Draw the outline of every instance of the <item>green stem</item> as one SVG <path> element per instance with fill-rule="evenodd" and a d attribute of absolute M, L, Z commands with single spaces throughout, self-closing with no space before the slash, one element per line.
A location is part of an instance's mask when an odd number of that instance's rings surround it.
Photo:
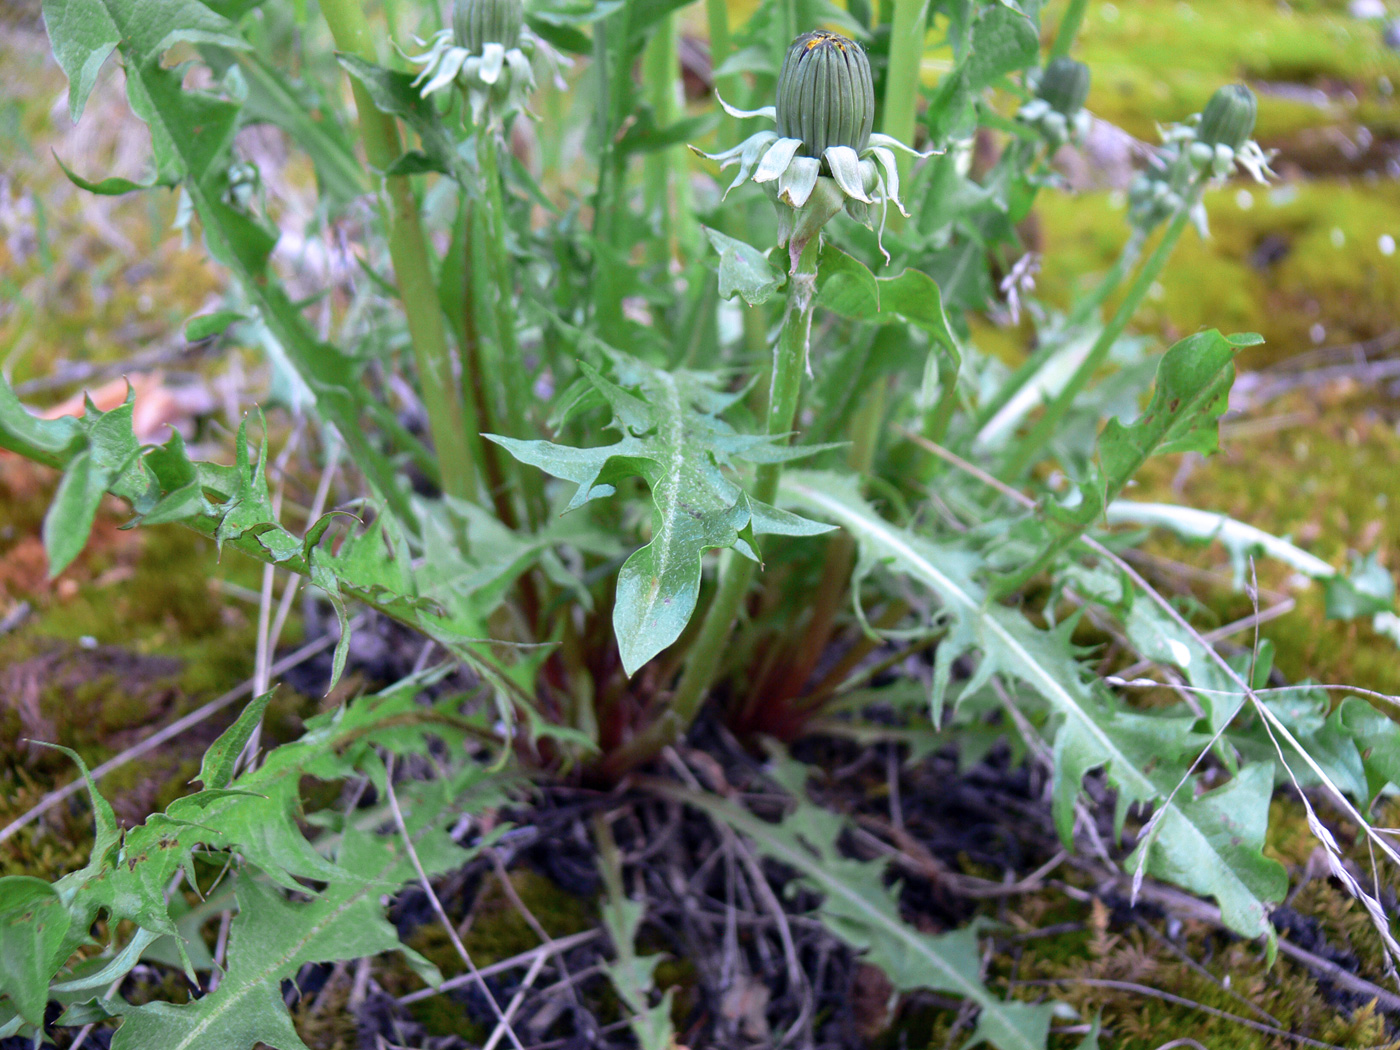
<path fill-rule="evenodd" d="M 616 141 L 624 120 L 631 116 L 630 103 L 631 94 L 630 5 L 625 5 L 594 25 L 594 64 L 599 73 L 598 128 L 602 151 L 594 203 L 594 235 L 599 245 L 593 265 L 594 319 L 604 339 L 612 341 L 618 337 L 621 329 L 624 267 L 618 261 L 624 254 L 621 238 L 622 218 L 626 205 L 627 159 L 617 148 Z"/>
<path fill-rule="evenodd" d="M 843 530 L 828 541 L 823 573 L 814 598 L 809 626 L 799 644 L 797 657 L 789 671 L 790 690 L 795 693 L 801 690 L 811 676 L 827 647 L 836 625 L 836 618 L 844 599 L 856 553 L 856 544 L 852 534 Z M 882 377 L 867 390 L 851 425 L 851 442 L 846 465 L 858 476 L 868 474 L 873 468 L 886 406 L 889 379 Z M 750 697 L 750 703 L 759 702 L 757 695 Z"/>
<path fill-rule="evenodd" d="M 1066 385 L 1048 406 L 1026 437 L 1015 446 L 999 473 L 1002 479 L 1014 483 L 1022 478 L 1036 458 L 1044 452 L 1060 423 L 1079 394 L 1102 364 L 1161 272 L 1190 220 L 1191 209 L 1199 200 L 1203 184 L 1198 178 L 1183 198 L 1183 202 L 1170 222 L 1159 244 L 1138 275 L 1123 302 Z"/>
<path fill-rule="evenodd" d="M 418 202 L 408 176 L 383 177 L 383 190 L 389 230 L 388 245 L 419 374 L 422 396 L 439 462 L 443 488 L 447 494 L 469 500 L 476 499 L 475 465 L 469 450 L 450 348 L 437 296 L 437 286 L 429 260 L 427 240 L 420 223 Z M 402 152 L 402 144 L 394 118 L 376 108 L 360 81 L 350 78 L 369 166 L 382 173 Z M 377 60 L 373 34 L 357 0 L 323 0 L 320 6 L 338 49 L 372 62 Z"/>
<path fill-rule="evenodd" d="M 894 0 L 882 127 L 883 132 L 905 143 L 912 143 L 914 139 L 928 4 L 928 0 Z M 908 181 L 912 168 L 911 159 L 900 151 L 897 158 L 901 183 Z M 904 219 L 897 209 L 891 209 L 886 221 L 887 228 L 894 232 L 901 230 Z"/>
<path fill-rule="evenodd" d="M 497 132 L 490 127 L 480 127 L 477 133 L 477 151 L 485 193 L 485 223 L 489 239 L 487 250 L 491 263 L 492 286 L 487 293 L 492 298 L 500 367 L 505 396 L 505 420 L 510 436 L 520 438 L 528 436 L 526 408 L 531 396 L 529 377 L 520 353 L 515 320 L 515 288 L 506 236 L 506 218 Z M 524 492 L 528 520 L 534 528 L 545 518 L 546 508 L 540 474 L 532 468 L 522 467 L 516 471 Z"/>
<path fill-rule="evenodd" d="M 630 741 L 604 759 L 604 771 L 615 775 L 644 762 L 681 737 L 692 723 L 712 685 L 728 646 L 729 639 L 755 570 L 753 561 L 728 551 L 721 565 L 720 579 L 667 710 Z M 812 320 L 815 308 L 817 265 L 820 235 L 812 237 L 803 249 L 796 270 L 790 275 L 784 322 L 773 357 L 765 433 L 785 443 L 794 423 L 805 368 Z M 779 462 L 759 466 L 752 495 L 758 502 L 774 502 L 784 466 Z"/>
<path fill-rule="evenodd" d="M 1066 56 L 1072 47 L 1082 24 L 1087 7 L 1087 0 L 1071 0 L 1061 19 L 1054 42 L 1048 56 L 1048 60 Z"/>

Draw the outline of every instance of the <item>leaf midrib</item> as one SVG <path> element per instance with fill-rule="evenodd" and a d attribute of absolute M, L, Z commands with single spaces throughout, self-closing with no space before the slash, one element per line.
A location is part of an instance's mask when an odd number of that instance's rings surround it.
<path fill-rule="evenodd" d="M 1157 787 L 1078 704 L 1057 680 L 1042 668 L 1037 660 L 994 618 L 986 615 L 980 603 L 976 601 L 953 580 L 939 572 L 926 558 L 891 531 L 885 523 L 876 518 L 859 516 L 847 506 L 798 481 L 784 479 L 784 487 L 821 507 L 854 531 L 862 530 L 877 539 L 923 574 L 926 582 L 940 592 L 951 596 L 985 624 L 1048 686 L 1047 696 L 1089 731 L 1110 755 L 1113 775 L 1119 782 L 1128 781 L 1152 798 L 1162 795 Z M 1175 804 L 1163 801 L 1164 807 L 1176 814 L 1210 854 L 1219 858 L 1221 868 L 1238 887 L 1256 901 L 1258 897 L 1239 877 L 1196 823 Z"/>

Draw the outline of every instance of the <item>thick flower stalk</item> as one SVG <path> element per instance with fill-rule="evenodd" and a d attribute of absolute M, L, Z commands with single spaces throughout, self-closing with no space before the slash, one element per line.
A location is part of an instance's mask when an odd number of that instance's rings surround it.
<path fill-rule="evenodd" d="M 779 244 L 788 246 L 794 274 L 805 245 L 842 209 L 859 222 L 871 226 L 871 206 L 881 208 L 881 232 L 890 203 L 907 216 L 899 197 L 899 177 L 895 150 L 919 157 L 927 156 L 887 135 L 873 134 L 874 94 L 868 57 L 858 43 L 836 33 L 817 31 L 799 35 L 788 48 L 779 76 L 776 105 L 749 111 L 736 110 L 720 99 L 725 111 L 736 117 L 768 117 L 776 122 L 776 130 L 761 130 L 733 148 L 717 154 L 700 153 L 725 168 L 737 163 L 740 170 L 725 194 L 749 180 L 763 187 L 773 196 L 779 211 Z"/>
<path fill-rule="evenodd" d="M 536 86 L 531 58 L 540 41 L 525 27 L 522 0 L 457 0 L 451 27 L 434 34 L 430 41 L 417 41 L 430 50 L 408 59 L 424 67 L 412 84 L 420 86 L 423 98 L 456 85 L 466 95 L 475 124 L 502 125 L 507 114 L 526 109 L 526 102 Z"/>

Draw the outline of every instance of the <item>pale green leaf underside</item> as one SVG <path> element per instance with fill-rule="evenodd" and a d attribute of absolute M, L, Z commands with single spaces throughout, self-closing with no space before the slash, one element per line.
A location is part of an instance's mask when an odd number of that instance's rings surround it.
<path fill-rule="evenodd" d="M 783 478 L 782 491 L 787 500 L 850 531 L 866 556 L 925 584 L 938 595 L 953 618 L 954 628 L 945 644 L 957 652 L 980 648 L 984 666 L 1020 681 L 1044 698 L 1063 720 L 1055 745 L 1055 817 L 1063 837 L 1073 827 L 1073 806 L 1084 773 L 1104 766 L 1119 794 L 1120 814 L 1130 803 L 1164 799 L 1176 782 L 1177 760 L 1199 744 L 1182 720 L 1155 719 L 1106 709 L 1084 683 L 1081 670 L 1069 654 L 1067 642 L 1036 628 L 1016 610 L 986 601 L 983 589 L 960 570 L 966 556 L 940 550 L 934 543 L 885 521 L 863 500 L 852 481 L 839 475 L 793 472 Z M 1209 858 L 1200 882 L 1190 887 L 1232 904 L 1227 919 L 1239 923 L 1231 927 L 1248 938 L 1272 932 L 1265 918 L 1277 885 L 1259 876 L 1262 870 L 1253 857 L 1222 849 L 1213 811 L 1205 807 L 1183 808 L 1179 797 L 1167 807 L 1171 836 L 1159 836 L 1153 848 L 1168 851 L 1173 857 Z"/>
<path fill-rule="evenodd" d="M 56 60 L 69 78 L 70 115 L 76 124 L 102 65 L 116 45 L 125 41 L 124 52 L 138 64 L 150 63 L 177 42 L 208 43 L 236 49 L 247 48 L 230 22 L 196 0 L 136 0 L 132 3 L 109 0 L 45 0 L 42 11 Z"/>
<path fill-rule="evenodd" d="M 772 438 L 739 435 L 718 416 L 734 399 L 689 373 L 672 374 L 618 355 L 619 376 L 639 390 L 636 395 L 607 379 L 584 362 L 581 368 L 612 408 L 621 439 L 612 445 L 579 449 L 551 443 L 485 435 L 521 461 L 578 486 L 566 510 L 612 494 L 619 479 L 638 475 L 648 484 L 652 505 L 651 540 L 628 558 L 619 573 L 613 623 L 625 669 L 629 675 L 677 639 L 694 612 L 701 584 L 701 558 L 708 549 L 731 548 L 755 560 L 759 557 L 752 538 L 758 534 L 813 535 L 829 531 L 828 527 L 755 502 L 723 471 L 735 461 L 768 462 L 811 454 L 815 448 L 787 449 Z"/>

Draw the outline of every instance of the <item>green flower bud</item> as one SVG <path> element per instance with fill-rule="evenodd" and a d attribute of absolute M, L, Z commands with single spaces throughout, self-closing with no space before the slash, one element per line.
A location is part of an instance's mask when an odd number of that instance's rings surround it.
<path fill-rule="evenodd" d="M 1088 65 L 1067 57 L 1060 57 L 1053 60 L 1044 70 L 1037 91 L 1037 96 L 1047 102 L 1053 110 L 1067 118 L 1073 118 L 1084 106 L 1090 90 L 1091 74 Z"/>
<path fill-rule="evenodd" d="M 508 50 L 518 45 L 524 19 L 522 0 L 456 0 L 453 17 L 453 32 L 456 44 L 471 54 L 481 54 L 486 43 L 496 43 Z"/>
<path fill-rule="evenodd" d="M 818 159 L 831 146 L 847 146 L 859 152 L 867 146 L 873 126 L 875 100 L 869 60 L 860 44 L 836 33 L 817 31 L 799 35 L 788 48 L 779 76 L 776 103 L 777 135 L 802 141 L 800 155 Z"/>
<path fill-rule="evenodd" d="M 1203 113 L 1197 132 L 1198 141 L 1214 146 L 1224 145 L 1237 152 L 1248 142 L 1254 129 L 1257 112 L 1256 98 L 1249 88 L 1241 84 L 1223 86 L 1212 96 Z"/>

